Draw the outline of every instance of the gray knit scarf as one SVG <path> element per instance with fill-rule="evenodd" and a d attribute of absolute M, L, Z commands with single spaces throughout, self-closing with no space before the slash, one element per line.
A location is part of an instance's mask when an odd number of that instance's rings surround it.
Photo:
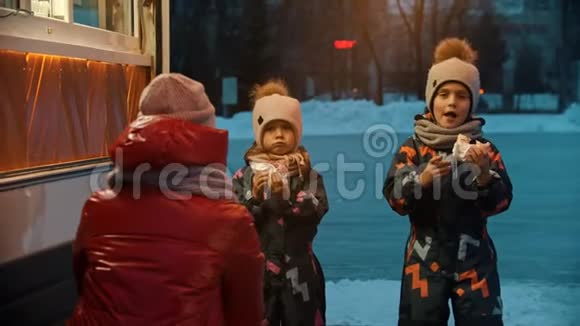
<path fill-rule="evenodd" d="M 482 127 L 486 122 L 481 118 L 474 118 L 455 128 L 450 129 L 441 127 L 434 122 L 420 115 L 415 117 L 415 125 L 414 132 L 421 142 L 430 147 L 437 150 L 443 150 L 452 149 L 458 135 L 462 134 L 474 139 L 480 138 L 482 135 Z"/>
<path fill-rule="evenodd" d="M 153 186 L 161 190 L 168 198 L 178 200 L 188 199 L 191 195 L 201 195 L 213 200 L 224 199 L 236 201 L 236 197 L 234 193 L 232 181 L 226 173 L 226 169 L 220 165 L 215 164 L 206 166 L 194 166 L 177 168 L 170 171 L 165 171 L 149 170 L 145 172 L 134 175 L 131 171 L 122 171 L 116 168 L 109 174 L 109 185 L 113 188 L 116 181 L 120 179 L 123 184 L 132 184 L 139 183 L 145 186 Z"/>

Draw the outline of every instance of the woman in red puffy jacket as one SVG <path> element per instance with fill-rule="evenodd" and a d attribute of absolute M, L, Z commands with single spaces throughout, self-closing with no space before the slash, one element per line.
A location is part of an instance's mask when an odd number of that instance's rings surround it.
<path fill-rule="evenodd" d="M 260 325 L 263 315 L 262 283 L 263 273 L 263 258 L 251 216 L 245 207 L 235 202 L 231 182 L 225 173 L 227 146 L 227 131 L 215 129 L 214 109 L 204 92 L 203 85 L 179 74 L 163 74 L 154 79 L 141 95 L 139 118 L 124 131 L 110 150 L 115 167 L 110 177 L 111 188 L 93 194 L 85 204 L 74 244 L 74 269 L 78 287 L 79 298 L 69 325 L 234 325 L 249 326 Z"/>

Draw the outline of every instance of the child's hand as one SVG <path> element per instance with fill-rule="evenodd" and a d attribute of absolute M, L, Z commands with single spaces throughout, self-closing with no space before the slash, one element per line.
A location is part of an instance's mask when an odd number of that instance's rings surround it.
<path fill-rule="evenodd" d="M 478 185 L 482 186 L 486 185 L 491 179 L 490 172 L 490 158 L 488 153 L 491 149 L 489 143 L 482 144 L 478 142 L 475 146 L 471 146 L 465 156 L 466 160 L 477 165 L 481 171 L 477 179 Z"/>
<path fill-rule="evenodd" d="M 272 173 L 270 176 L 268 173 L 256 173 L 253 177 L 253 181 L 252 193 L 254 198 L 260 199 L 264 199 L 264 190 L 269 181 L 269 177 L 271 176 L 271 180 L 270 189 L 271 195 L 283 195 L 283 185 L 282 176 L 277 173 Z"/>
<path fill-rule="evenodd" d="M 252 193 L 253 197 L 257 199 L 262 200 L 264 195 L 264 189 L 268 182 L 268 174 L 264 173 L 256 173 L 253 175 L 252 182 Z"/>
<path fill-rule="evenodd" d="M 425 188 L 429 186 L 433 183 L 433 179 L 436 177 L 441 177 L 446 175 L 450 173 L 451 169 L 451 162 L 442 160 L 442 157 L 438 155 L 431 158 L 426 167 L 420 175 L 419 179 L 421 186 Z"/>
<path fill-rule="evenodd" d="M 271 189 L 272 195 L 280 195 L 280 197 L 283 193 L 283 185 L 282 176 L 278 173 L 273 173 L 272 176 L 271 185 Z"/>

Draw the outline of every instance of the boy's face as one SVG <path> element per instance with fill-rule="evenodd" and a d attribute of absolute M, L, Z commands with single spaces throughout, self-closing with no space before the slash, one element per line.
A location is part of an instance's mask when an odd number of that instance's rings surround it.
<path fill-rule="evenodd" d="M 262 144 L 266 152 L 278 155 L 284 155 L 290 153 L 295 148 L 296 140 L 292 126 L 287 121 L 279 120 L 275 120 L 268 123 L 264 128 L 262 139 Z"/>
<path fill-rule="evenodd" d="M 450 129 L 455 128 L 463 124 L 467 119 L 470 110 L 471 102 L 469 91 L 463 84 L 455 82 L 449 82 L 444 84 L 438 89 L 433 102 L 433 113 L 437 123 L 441 127 Z"/>

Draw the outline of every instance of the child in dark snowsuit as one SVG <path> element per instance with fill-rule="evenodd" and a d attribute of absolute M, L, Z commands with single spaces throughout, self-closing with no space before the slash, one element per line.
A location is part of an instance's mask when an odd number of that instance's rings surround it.
<path fill-rule="evenodd" d="M 264 279 L 264 296 L 266 311 L 265 324 L 272 326 L 320 326 L 325 324 L 325 295 L 324 278 L 321 267 L 312 249 L 312 243 L 317 232 L 317 227 L 328 208 L 328 204 L 322 178 L 311 166 L 308 152 L 304 147 L 299 146 L 302 132 L 302 121 L 300 103 L 295 99 L 288 96 L 287 88 L 282 82 L 274 81 L 255 88 L 254 92 L 253 125 L 255 142 L 245 155 L 246 166 L 237 171 L 234 177 L 234 189 L 239 199 L 252 213 L 266 259 L 266 267 Z"/>
<path fill-rule="evenodd" d="M 399 312 L 399 325 L 447 325 L 449 314 L 448 302 L 451 298 L 456 325 L 483 326 L 503 325 L 499 278 L 497 268 L 497 255 L 486 226 L 489 217 L 507 210 L 512 200 L 512 186 L 498 148 L 482 137 L 483 119 L 471 116 L 478 103 L 480 87 L 479 72 L 473 64 L 476 54 L 466 42 L 458 39 L 446 39 L 439 44 L 435 52 L 435 61 L 429 72 L 426 88 L 427 113 L 416 117 L 414 135 L 406 140 L 394 158 L 384 186 L 384 194 L 391 207 L 399 214 L 410 216 L 411 230 L 406 246 Z"/>

